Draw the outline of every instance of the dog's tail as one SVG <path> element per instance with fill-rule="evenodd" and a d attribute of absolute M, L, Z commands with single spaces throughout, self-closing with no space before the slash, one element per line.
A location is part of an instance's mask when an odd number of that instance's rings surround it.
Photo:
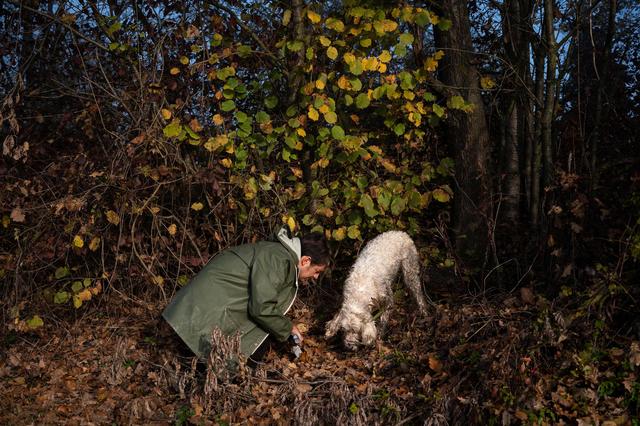
<path fill-rule="evenodd" d="M 427 304 L 422 289 L 420 277 L 420 262 L 418 253 L 415 245 L 410 238 L 407 244 L 407 248 L 404 252 L 404 257 L 402 261 L 402 269 L 404 281 L 405 283 L 412 293 L 419 307 L 423 314 L 427 312 Z"/>

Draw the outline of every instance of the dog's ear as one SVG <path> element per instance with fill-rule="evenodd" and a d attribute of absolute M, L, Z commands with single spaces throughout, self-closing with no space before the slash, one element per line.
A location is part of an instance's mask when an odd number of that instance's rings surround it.
<path fill-rule="evenodd" d="M 363 345 L 370 346 L 374 344 L 377 336 L 377 330 L 375 325 L 373 321 L 367 321 L 363 323 L 361 330 L 361 341 Z"/>
<path fill-rule="evenodd" d="M 341 312 L 338 312 L 334 317 L 333 319 L 329 321 L 326 325 L 325 337 L 328 338 L 335 336 L 339 330 L 341 326 L 341 321 L 342 317 Z"/>

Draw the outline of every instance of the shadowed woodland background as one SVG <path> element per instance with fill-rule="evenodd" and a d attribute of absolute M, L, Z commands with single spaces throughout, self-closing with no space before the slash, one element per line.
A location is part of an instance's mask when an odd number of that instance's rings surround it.
<path fill-rule="evenodd" d="M 1 418 L 11 423 L 303 423 L 514 424 L 570 422 L 636 424 L 640 409 L 638 287 L 640 184 L 638 69 L 640 65 L 640 9 L 634 0 L 541 0 L 397 2 L 367 1 L 319 2 L 169 1 L 6 1 L 0 5 L 0 186 L 0 292 L 2 297 Z M 210 363 L 207 376 L 176 353 L 179 342 L 159 333 L 158 314 L 174 294 L 214 255 L 228 246 L 263 239 L 279 226 L 327 233 L 334 253 L 334 267 L 319 286 L 305 289 L 291 314 L 309 333 L 304 359 L 293 363 L 286 349 L 274 345 L 259 368 L 217 380 Z M 392 325 L 375 349 L 350 355 L 321 337 L 324 323 L 338 307 L 343 277 L 365 241 L 388 229 L 404 229 L 414 237 L 423 261 L 423 287 L 434 303 L 428 319 L 414 316 L 412 302 L 398 282 Z"/>

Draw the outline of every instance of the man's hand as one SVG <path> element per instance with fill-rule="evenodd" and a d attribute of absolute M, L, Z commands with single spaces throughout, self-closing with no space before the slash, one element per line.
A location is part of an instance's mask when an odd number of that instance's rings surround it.
<path fill-rule="evenodd" d="M 299 339 L 299 343 L 302 344 L 303 340 L 302 334 L 298 328 L 294 325 L 293 326 L 291 332 L 291 334 L 293 334 L 297 335 Z"/>

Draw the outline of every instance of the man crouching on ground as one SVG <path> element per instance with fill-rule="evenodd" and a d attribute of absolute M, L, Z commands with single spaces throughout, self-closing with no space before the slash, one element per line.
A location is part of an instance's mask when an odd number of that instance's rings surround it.
<path fill-rule="evenodd" d="M 318 278 L 328 265 L 330 256 L 326 240 L 322 234 L 311 234 L 298 238 L 291 238 L 286 228 L 282 229 L 269 240 L 228 248 L 217 255 L 184 287 L 177 293 L 162 315 L 179 336 L 200 359 L 205 360 L 211 350 L 211 332 L 215 326 L 230 337 L 239 332 L 241 352 L 250 357 L 271 334 L 279 342 L 284 342 L 292 335 L 297 335 L 301 343 L 303 338 L 301 333 L 285 315 L 292 305 L 297 293 L 299 282 Z"/>

